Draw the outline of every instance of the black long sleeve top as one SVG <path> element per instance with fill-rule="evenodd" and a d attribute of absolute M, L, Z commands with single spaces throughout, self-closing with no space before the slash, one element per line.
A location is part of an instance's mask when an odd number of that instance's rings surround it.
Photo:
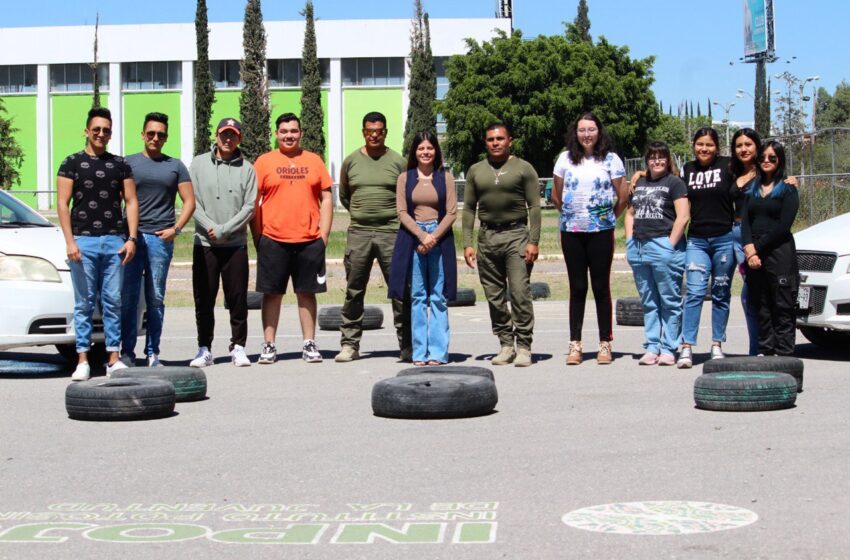
<path fill-rule="evenodd" d="M 757 254 L 762 256 L 781 244 L 793 238 L 791 230 L 799 208 L 799 195 L 797 189 L 785 184 L 785 189 L 779 196 L 763 198 L 754 196 L 753 192 L 748 192 L 742 215 L 742 239 L 744 244 L 754 243 Z M 779 187 L 780 183 L 775 186 L 774 191 Z"/>

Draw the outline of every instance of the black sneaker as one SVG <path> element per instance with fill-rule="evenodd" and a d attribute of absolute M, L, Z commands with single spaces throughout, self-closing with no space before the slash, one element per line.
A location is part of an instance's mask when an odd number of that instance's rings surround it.
<path fill-rule="evenodd" d="M 266 342 L 262 344 L 261 351 L 257 364 L 272 364 L 276 361 L 277 357 L 277 353 L 275 344 Z"/>

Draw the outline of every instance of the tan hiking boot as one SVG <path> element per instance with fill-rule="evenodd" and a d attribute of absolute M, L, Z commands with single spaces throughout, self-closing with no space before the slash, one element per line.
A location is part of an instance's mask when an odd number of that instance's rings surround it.
<path fill-rule="evenodd" d="M 334 360 L 341 363 L 354 361 L 360 358 L 358 350 L 351 346 L 347 345 L 343 345 L 340 352 L 335 356 Z"/>
<path fill-rule="evenodd" d="M 566 365 L 578 365 L 582 363 L 583 359 L 582 349 L 582 345 L 581 341 L 571 341 L 570 343 L 568 355 L 566 361 Z"/>
<path fill-rule="evenodd" d="M 516 354 L 513 364 L 516 367 L 528 367 L 532 365 L 532 355 L 530 349 L 524 348 L 518 348 Z"/>
<path fill-rule="evenodd" d="M 491 361 L 491 365 L 506 365 L 512 363 L 516 357 L 516 353 L 513 347 L 508 347 L 502 346 L 500 351 Z"/>
<path fill-rule="evenodd" d="M 597 363 L 601 365 L 605 365 L 609 364 L 613 362 L 613 358 L 611 345 L 610 341 L 599 341 L 599 350 L 597 356 Z"/>

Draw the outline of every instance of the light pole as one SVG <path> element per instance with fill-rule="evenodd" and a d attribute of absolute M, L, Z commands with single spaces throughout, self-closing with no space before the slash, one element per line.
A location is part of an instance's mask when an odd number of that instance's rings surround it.
<path fill-rule="evenodd" d="M 725 116 L 723 122 L 725 124 L 726 132 L 726 146 L 729 153 L 728 155 L 731 155 L 730 139 L 729 130 L 729 114 L 732 108 L 735 104 L 735 102 L 731 102 L 721 103 L 717 101 L 713 101 L 712 104 L 722 108 L 724 110 Z"/>
<path fill-rule="evenodd" d="M 808 77 L 803 80 L 801 80 L 799 85 L 800 89 L 800 105 L 801 119 L 804 114 L 804 88 L 807 83 L 812 82 L 819 80 L 820 76 L 818 75 Z M 816 129 L 815 128 L 815 123 L 814 121 L 815 117 L 813 109 L 812 122 L 812 130 Z"/>

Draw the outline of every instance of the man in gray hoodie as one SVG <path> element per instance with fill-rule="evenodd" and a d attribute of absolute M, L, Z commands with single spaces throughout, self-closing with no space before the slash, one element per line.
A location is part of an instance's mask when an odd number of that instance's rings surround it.
<path fill-rule="evenodd" d="M 241 138 L 241 124 L 235 119 L 227 118 L 220 121 L 216 129 L 216 143 L 211 151 L 195 157 L 189 169 L 196 201 L 193 258 L 193 287 L 199 351 L 189 365 L 199 368 L 214 364 L 211 349 L 214 330 L 214 309 L 220 281 L 223 285 L 225 301 L 229 309 L 231 329 L 230 353 L 234 366 L 251 366 L 244 349 L 247 337 L 247 296 L 249 275 L 247 245 L 247 226 L 253 215 L 257 196 L 257 184 L 253 166 L 244 160 L 238 148 Z"/>

